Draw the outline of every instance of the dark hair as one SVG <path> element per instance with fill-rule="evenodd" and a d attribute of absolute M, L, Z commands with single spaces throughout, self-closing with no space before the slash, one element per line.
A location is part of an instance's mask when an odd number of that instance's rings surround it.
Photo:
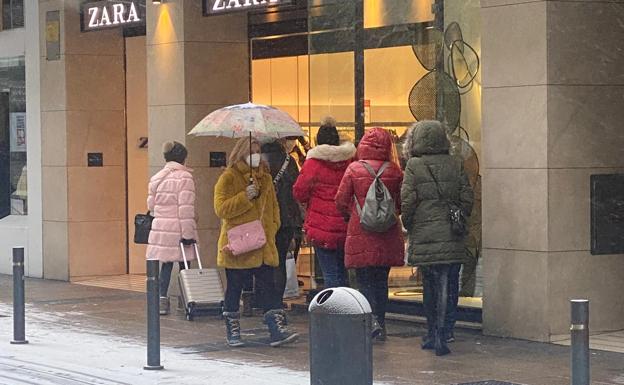
<path fill-rule="evenodd" d="M 184 145 L 178 142 L 168 142 L 164 143 L 163 147 L 163 151 L 164 157 L 166 162 L 172 162 L 170 161 L 176 162 L 182 164 L 184 163 L 186 159 L 188 154 L 187 150 Z"/>
<path fill-rule="evenodd" d="M 335 118 L 329 117 L 325 117 L 322 121 L 318 132 L 316 138 L 317 145 L 321 145 L 325 144 L 330 145 L 340 145 L 340 140 L 339 135 L 337 131 Z"/>

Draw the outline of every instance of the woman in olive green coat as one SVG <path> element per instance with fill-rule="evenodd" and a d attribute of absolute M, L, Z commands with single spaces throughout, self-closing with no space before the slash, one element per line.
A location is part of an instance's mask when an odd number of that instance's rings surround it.
<path fill-rule="evenodd" d="M 473 193 L 461 160 L 448 154 L 450 145 L 443 125 L 436 121 L 421 121 L 412 126 L 408 132 L 403 147 L 403 156 L 408 160 L 401 192 L 402 210 L 402 221 L 409 235 L 408 264 L 412 266 L 419 266 L 423 273 L 423 301 L 427 317 L 428 333 L 423 340 L 423 349 L 435 349 L 438 356 L 451 353 L 446 344 L 445 321 L 449 270 L 451 264 L 463 263 L 466 259 L 464 237 L 456 235 L 451 230 L 449 202 L 453 202 L 461 208 L 466 217 L 470 214 L 473 201 Z"/>

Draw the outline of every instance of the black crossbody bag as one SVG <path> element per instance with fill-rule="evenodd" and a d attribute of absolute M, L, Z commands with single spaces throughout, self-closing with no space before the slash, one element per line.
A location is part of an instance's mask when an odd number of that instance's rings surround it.
<path fill-rule="evenodd" d="M 429 165 L 426 165 L 427 169 L 435 184 L 437 189 L 440 200 L 445 201 L 448 207 L 449 211 L 449 217 L 450 221 L 451 231 L 454 235 L 461 237 L 465 237 L 468 233 L 467 218 L 463 210 L 459 204 L 455 202 L 443 198 L 443 195 L 440 186 Z"/>

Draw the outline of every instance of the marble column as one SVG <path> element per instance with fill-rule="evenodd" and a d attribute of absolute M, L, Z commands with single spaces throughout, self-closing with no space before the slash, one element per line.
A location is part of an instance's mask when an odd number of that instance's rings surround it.
<path fill-rule="evenodd" d="M 624 118 L 622 107 L 624 91 L 624 55 L 618 44 L 624 36 L 620 26 L 624 16 L 624 2 L 482 0 L 483 40 L 483 150 L 484 166 L 483 189 L 484 295 L 484 333 L 545 341 L 567 333 L 569 324 L 569 299 L 579 297 L 590 298 L 592 331 L 624 329 L 624 299 L 618 294 L 624 290 L 624 255 L 590 256 L 590 174 L 621 173 L 624 169 L 621 151 L 624 141 L 620 126 Z"/>
<path fill-rule="evenodd" d="M 164 141 L 176 140 L 186 144 L 189 150 L 188 166 L 193 168 L 197 191 L 196 206 L 202 260 L 205 266 L 216 266 L 217 239 L 220 223 L 213 210 L 213 186 L 223 170 L 209 167 L 210 151 L 229 152 L 235 142 L 231 139 L 195 138 L 186 135 L 205 115 L 223 106 L 249 101 L 249 53 L 247 33 L 247 18 L 245 13 L 203 17 L 201 2 L 192 0 L 178 0 L 159 5 L 148 4 L 147 49 L 148 89 L 149 161 L 151 175 L 157 172 L 164 164 L 161 147 Z"/>
<path fill-rule="evenodd" d="M 119 30 L 113 30 L 84 33 L 80 31 L 79 0 L 51 0 L 40 2 L 40 25 L 45 26 L 46 11 L 60 11 L 60 25 L 61 53 L 59 60 L 46 60 L 44 34 L 41 34 L 42 55 L 41 61 L 42 158 L 44 278 L 65 280 L 81 276 L 122 274 L 126 272 L 125 157 L 125 122 L 124 117 L 125 99 L 123 38 Z M 87 155 L 91 152 L 103 153 L 103 167 L 87 167 Z"/>

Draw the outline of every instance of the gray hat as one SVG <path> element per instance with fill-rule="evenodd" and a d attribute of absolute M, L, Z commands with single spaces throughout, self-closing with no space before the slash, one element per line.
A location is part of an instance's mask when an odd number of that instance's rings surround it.
<path fill-rule="evenodd" d="M 184 164 L 187 157 L 188 152 L 184 145 L 178 142 L 174 141 L 172 142 L 165 142 L 163 145 L 163 152 L 165 161 L 169 162 L 173 161 L 182 164 Z"/>

